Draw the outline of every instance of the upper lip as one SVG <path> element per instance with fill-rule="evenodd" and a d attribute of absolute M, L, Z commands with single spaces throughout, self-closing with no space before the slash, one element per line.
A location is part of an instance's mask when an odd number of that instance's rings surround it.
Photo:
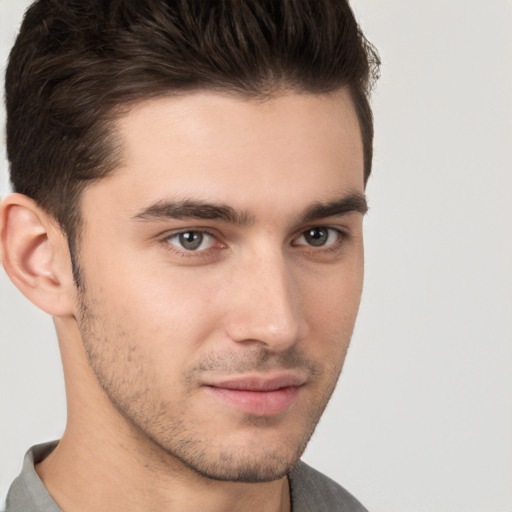
<path fill-rule="evenodd" d="M 298 373 L 287 373 L 272 375 L 245 375 L 230 377 L 213 382 L 206 383 L 208 386 L 227 389 L 245 391 L 273 391 L 288 387 L 298 387 L 303 385 L 306 381 L 305 376 Z"/>

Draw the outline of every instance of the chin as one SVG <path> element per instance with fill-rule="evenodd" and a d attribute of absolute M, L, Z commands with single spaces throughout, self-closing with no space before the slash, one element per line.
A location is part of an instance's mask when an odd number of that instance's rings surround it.
<path fill-rule="evenodd" d="M 306 434 L 294 435 L 289 431 L 286 436 L 259 436 L 256 431 L 251 439 L 231 437 L 225 442 L 217 444 L 213 441 L 207 442 L 189 438 L 185 443 L 174 444 L 172 447 L 159 445 L 174 460 L 178 460 L 185 466 L 201 476 L 212 480 L 253 483 L 274 481 L 285 477 L 298 461 L 303 453 L 314 429 L 310 429 Z M 264 430 L 263 425 L 259 426 Z"/>
<path fill-rule="evenodd" d="M 186 468 L 205 478 L 218 481 L 256 483 L 276 481 L 286 476 L 296 464 L 302 455 L 316 427 L 323 408 L 318 407 L 315 412 L 301 408 L 292 415 L 266 416 L 267 417 L 247 415 L 236 423 L 225 421 L 222 415 L 213 415 L 209 421 L 204 419 L 185 422 L 167 414 L 152 416 L 152 420 L 145 429 L 139 422 L 131 421 L 142 436 L 146 438 L 160 454 L 159 459 L 173 468 Z M 188 418 L 190 414 L 181 414 Z"/>
<path fill-rule="evenodd" d="M 252 483 L 258 483 L 274 481 L 283 478 L 292 468 L 301 455 L 285 458 L 281 455 L 267 453 L 261 456 L 254 455 L 247 455 L 243 456 L 239 455 L 221 453 L 215 461 L 203 459 L 197 460 L 181 460 L 185 465 L 201 476 L 213 480 L 222 481 Z"/>

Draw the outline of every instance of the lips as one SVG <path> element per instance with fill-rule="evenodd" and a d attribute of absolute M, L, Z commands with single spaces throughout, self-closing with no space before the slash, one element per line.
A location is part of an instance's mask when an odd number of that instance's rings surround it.
<path fill-rule="evenodd" d="M 305 378 L 299 375 L 286 373 L 269 377 L 253 376 L 245 376 L 225 379 L 211 384 L 206 385 L 206 389 L 217 399 L 226 405 L 234 408 L 245 414 L 260 416 L 271 416 L 279 414 L 290 408 L 296 401 L 301 388 L 305 382 Z"/>

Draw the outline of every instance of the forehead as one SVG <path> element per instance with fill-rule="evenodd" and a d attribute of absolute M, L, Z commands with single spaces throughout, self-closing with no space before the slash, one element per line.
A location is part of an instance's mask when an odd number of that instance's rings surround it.
<path fill-rule="evenodd" d="M 123 163 L 111 176 L 98 182 L 87 190 L 84 197 L 102 195 L 110 204 L 130 211 L 156 201 L 170 198 L 206 200 L 228 204 L 247 210 L 262 208 L 278 211 L 279 206 L 328 199 L 342 194 L 363 191 L 363 151 L 359 125 L 348 91 L 342 90 L 323 95 L 284 93 L 265 100 L 244 99 L 219 93 L 201 92 L 149 100 L 136 105 L 115 124 L 116 137 L 122 145 Z"/>

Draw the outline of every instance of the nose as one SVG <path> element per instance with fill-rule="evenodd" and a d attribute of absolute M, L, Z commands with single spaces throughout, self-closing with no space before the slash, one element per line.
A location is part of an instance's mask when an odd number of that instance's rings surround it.
<path fill-rule="evenodd" d="M 241 343 L 260 343 L 273 352 L 282 352 L 294 345 L 306 335 L 307 325 L 302 309 L 302 298 L 299 284 L 294 277 L 294 273 L 279 250 L 274 254 L 253 255 L 236 267 L 229 289 L 230 296 L 229 309 L 226 315 L 226 327 L 228 336 L 234 341 Z"/>

